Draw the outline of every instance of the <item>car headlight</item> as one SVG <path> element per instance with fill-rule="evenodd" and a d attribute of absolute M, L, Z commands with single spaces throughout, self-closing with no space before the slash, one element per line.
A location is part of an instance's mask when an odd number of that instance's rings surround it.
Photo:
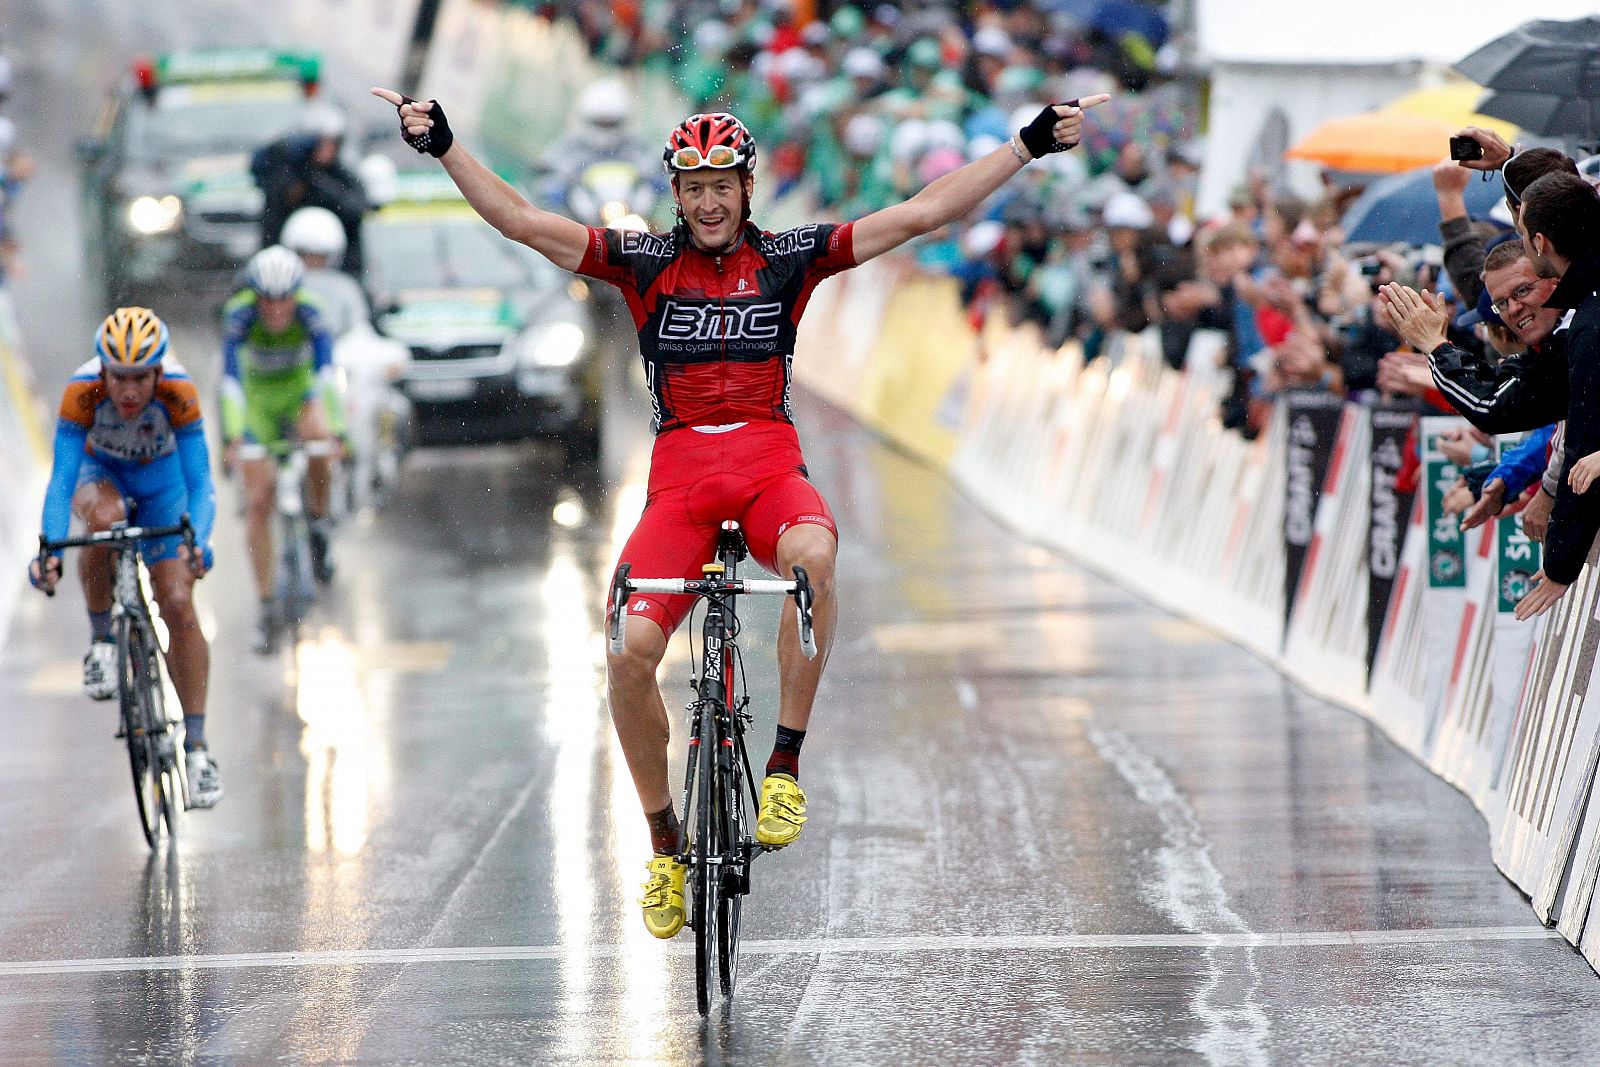
<path fill-rule="evenodd" d="M 609 223 L 610 228 L 623 231 L 630 230 L 643 232 L 648 230 L 648 223 L 640 215 L 629 213 Z"/>
<path fill-rule="evenodd" d="M 574 323 L 562 322 L 530 329 L 522 338 L 519 354 L 519 362 L 525 366 L 552 368 L 567 367 L 576 362 L 581 354 L 586 340 L 584 331 Z"/>
<path fill-rule="evenodd" d="M 179 197 L 170 194 L 159 197 L 151 196 L 140 196 L 131 201 L 127 208 L 127 220 L 131 229 L 140 234 L 151 236 L 169 232 L 177 227 L 182 218 L 183 206 Z"/>

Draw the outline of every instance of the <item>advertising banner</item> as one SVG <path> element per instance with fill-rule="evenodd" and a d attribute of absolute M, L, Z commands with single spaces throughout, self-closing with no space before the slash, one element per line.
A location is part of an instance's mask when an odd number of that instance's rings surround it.
<path fill-rule="evenodd" d="M 1369 580 L 1367 669 L 1370 678 L 1398 572 L 1405 533 L 1412 506 L 1413 493 L 1399 491 L 1397 479 L 1404 460 L 1404 447 L 1416 421 L 1414 409 L 1381 407 L 1371 410 L 1371 457 L 1370 522 L 1368 544 L 1368 572 Z"/>
<path fill-rule="evenodd" d="M 1343 399 L 1326 391 L 1292 390 L 1284 394 L 1288 436 L 1284 523 L 1283 527 L 1286 555 L 1285 588 L 1285 620 L 1291 616 L 1308 549 L 1314 536 L 1317 505 L 1322 493 L 1340 423 Z"/>
<path fill-rule="evenodd" d="M 1462 477 L 1462 469 L 1446 457 L 1439 447 L 1441 438 L 1465 424 L 1460 419 L 1445 417 L 1430 417 L 1422 419 L 1423 485 L 1426 503 L 1426 526 L 1428 533 L 1427 578 L 1430 589 L 1466 589 L 1465 544 L 1459 516 L 1444 513 L 1444 498 Z"/>

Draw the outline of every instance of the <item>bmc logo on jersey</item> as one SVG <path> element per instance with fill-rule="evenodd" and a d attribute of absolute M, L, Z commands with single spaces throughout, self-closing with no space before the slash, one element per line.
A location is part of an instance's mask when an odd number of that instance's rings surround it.
<path fill-rule="evenodd" d="M 775 235 L 767 244 L 766 251 L 773 256 L 791 255 L 810 250 L 815 247 L 815 238 L 818 227 L 814 224 Z"/>
<path fill-rule="evenodd" d="M 668 301 L 660 319 L 659 339 L 674 341 L 756 341 L 777 339 L 781 328 L 783 308 L 781 303 L 709 305 L 680 303 Z"/>
<path fill-rule="evenodd" d="M 660 258 L 670 258 L 675 252 L 672 241 L 643 231 L 623 230 L 619 234 L 621 251 L 625 254 L 642 254 Z"/>

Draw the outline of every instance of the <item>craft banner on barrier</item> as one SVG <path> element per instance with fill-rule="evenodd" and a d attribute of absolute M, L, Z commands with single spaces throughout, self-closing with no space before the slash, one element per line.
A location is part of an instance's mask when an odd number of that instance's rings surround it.
<path fill-rule="evenodd" d="M 1369 452 L 1367 413 L 1355 404 L 1345 404 L 1339 412 L 1339 427 L 1316 511 L 1314 530 L 1293 595 L 1283 661 L 1311 692 L 1332 699 L 1360 700 L 1368 679 L 1365 660 L 1366 586 L 1365 562 L 1370 531 L 1369 481 L 1370 465 L 1362 460 Z"/>
<path fill-rule="evenodd" d="M 1307 553 L 1312 542 L 1318 503 L 1331 458 L 1343 403 L 1342 397 L 1325 391 L 1293 390 L 1285 394 L 1283 402 L 1287 414 L 1288 444 L 1283 537 L 1286 551 L 1285 598 L 1286 622 L 1298 589 Z"/>
<path fill-rule="evenodd" d="M 1370 410 L 1371 454 L 1370 526 L 1367 561 L 1369 574 L 1367 624 L 1368 629 L 1367 662 L 1369 684 L 1390 599 L 1398 572 L 1406 522 L 1411 510 L 1412 494 L 1400 491 L 1397 482 L 1404 460 L 1404 447 L 1417 422 L 1415 409 L 1379 407 Z"/>

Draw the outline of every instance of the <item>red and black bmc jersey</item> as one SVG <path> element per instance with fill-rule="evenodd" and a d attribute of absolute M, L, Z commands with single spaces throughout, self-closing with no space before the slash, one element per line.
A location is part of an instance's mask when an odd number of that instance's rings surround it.
<path fill-rule="evenodd" d="M 683 225 L 667 235 L 590 227 L 590 243 L 577 272 L 615 285 L 623 293 L 632 312 L 654 406 L 654 429 L 657 434 L 683 427 L 761 421 L 791 422 L 790 399 L 791 366 L 798 323 L 813 289 L 821 280 L 854 266 L 851 224 L 813 224 L 774 234 L 748 224 L 735 251 L 713 256 L 694 248 Z"/>

